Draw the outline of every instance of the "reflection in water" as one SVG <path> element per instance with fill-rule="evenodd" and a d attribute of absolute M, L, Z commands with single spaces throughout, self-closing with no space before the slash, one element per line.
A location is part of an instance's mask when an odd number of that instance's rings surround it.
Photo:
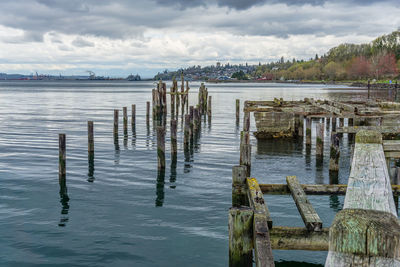
<path fill-rule="evenodd" d="M 186 173 L 190 172 L 191 164 L 191 157 L 190 150 L 188 145 L 187 144 L 184 148 L 184 173 Z"/>
<path fill-rule="evenodd" d="M 157 198 L 156 196 L 155 206 L 158 207 L 162 207 L 164 200 L 164 194 L 165 174 L 165 169 L 159 169 L 157 173 L 156 193 Z"/>
<path fill-rule="evenodd" d="M 272 140 L 264 139 L 258 139 L 257 142 L 257 154 L 260 155 L 265 155 L 263 154 L 270 155 L 291 155 L 295 153 L 295 149 L 297 145 L 297 144 L 296 140 L 282 139 L 276 139 Z"/>
<path fill-rule="evenodd" d="M 66 180 L 66 176 L 64 175 L 60 175 L 59 178 L 60 192 L 59 190 L 60 198 L 60 202 L 62 206 L 61 213 L 60 221 L 58 225 L 58 226 L 63 227 L 65 227 L 69 219 L 68 216 L 69 206 L 68 201 L 69 203 L 69 198 L 67 192 Z"/>
<path fill-rule="evenodd" d="M 330 208 L 331 208 L 336 212 L 340 211 L 342 208 L 342 206 L 339 200 L 339 197 L 336 195 L 331 195 L 329 196 L 330 200 Z"/>
<path fill-rule="evenodd" d="M 128 133 L 127 128 L 125 132 L 124 130 L 124 136 L 123 143 L 124 149 L 127 149 L 128 145 Z"/>
<path fill-rule="evenodd" d="M 171 167 L 170 182 L 171 183 L 170 188 L 176 188 L 176 185 L 174 184 L 176 180 L 177 172 L 177 153 L 172 153 L 171 156 Z"/>
<path fill-rule="evenodd" d="M 94 152 L 89 152 L 88 157 L 88 177 L 87 181 L 90 182 L 94 182 L 95 179 L 94 174 Z"/>
<path fill-rule="evenodd" d="M 305 152 L 306 152 L 305 155 L 305 161 L 306 167 L 311 167 L 311 145 L 306 145 Z"/>
<path fill-rule="evenodd" d="M 150 127 L 149 123 L 147 123 L 146 140 L 146 148 L 149 149 L 150 141 Z"/>
<path fill-rule="evenodd" d="M 132 148 L 135 148 L 136 146 L 136 127 L 133 123 L 132 125 Z"/>
<path fill-rule="evenodd" d="M 119 164 L 120 160 L 120 150 L 118 134 L 114 134 L 114 139 L 115 155 L 114 162 L 117 166 Z"/>

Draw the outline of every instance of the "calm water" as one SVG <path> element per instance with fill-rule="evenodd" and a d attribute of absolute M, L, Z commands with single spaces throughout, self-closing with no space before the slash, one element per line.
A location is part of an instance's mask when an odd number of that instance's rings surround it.
<path fill-rule="evenodd" d="M 277 96 L 291 101 L 306 97 L 323 98 L 353 98 L 366 92 L 359 90 L 320 85 L 252 84 L 208 84 L 209 93 L 213 98 L 213 115 L 211 125 L 207 122 L 203 125 L 200 139 L 189 162 L 185 162 L 182 144 L 181 120 L 178 124 L 178 161 L 176 171 L 170 168 L 169 130 L 166 145 L 167 165 L 165 177 L 158 175 L 154 131 L 146 128 L 145 117 L 146 101 L 151 101 L 152 82 L 8 82 L 2 81 L 0 85 L 0 266 L 219 266 L 226 266 L 228 261 L 227 215 L 231 202 L 231 168 L 239 162 L 239 132 L 235 120 L 235 99 L 248 100 L 270 100 Z M 253 150 L 252 161 L 252 175 L 262 183 L 285 183 L 286 175 L 297 175 L 301 183 L 329 183 L 328 164 L 328 146 L 325 147 L 325 163 L 316 167 L 314 143 L 310 154 L 301 143 L 273 142 L 258 142 L 252 137 Z M 265 196 L 275 225 L 303 226 L 302 220 L 290 196 Z M 129 128 L 128 136 L 124 139 L 120 123 L 119 151 L 115 149 L 112 132 L 113 109 L 119 108 L 122 123 L 122 106 L 128 106 L 129 115 L 131 104 L 136 104 L 137 114 L 136 136 Z M 329 226 L 336 212 L 342 208 L 343 197 L 310 196 L 310 200 L 319 214 L 325 226 Z M 58 133 L 67 133 L 67 185 L 69 201 L 60 199 L 58 177 Z M 297 266 L 291 261 L 323 264 L 326 256 L 326 252 L 274 251 L 275 261 Z M 95 124 L 95 156 L 93 176 L 89 174 L 87 155 L 87 120 L 93 120 Z M 349 148 L 345 145 L 342 150 L 340 183 L 346 183 L 349 172 Z M 199 83 L 191 83 L 190 103 L 195 105 Z M 344 144 L 348 143 L 346 134 L 343 139 Z M 255 130 L 253 116 L 251 130 Z"/>

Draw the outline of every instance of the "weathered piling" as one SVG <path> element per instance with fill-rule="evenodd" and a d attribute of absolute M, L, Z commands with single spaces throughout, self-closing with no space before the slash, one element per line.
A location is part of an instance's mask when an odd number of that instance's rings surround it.
<path fill-rule="evenodd" d="M 88 127 L 88 150 L 89 154 L 94 152 L 94 140 L 93 125 L 93 121 L 88 121 L 87 125 Z"/>
<path fill-rule="evenodd" d="M 118 138 L 118 121 L 119 113 L 118 109 L 115 109 L 114 112 L 114 127 L 113 129 L 114 139 L 117 138 Z"/>
<path fill-rule="evenodd" d="M 316 151 L 317 159 L 318 157 L 322 159 L 323 155 L 324 145 L 324 131 L 325 127 L 324 123 L 320 123 L 316 124 Z"/>
<path fill-rule="evenodd" d="M 332 132 L 336 132 L 337 122 L 337 118 L 336 117 L 332 117 Z"/>
<path fill-rule="evenodd" d="M 306 145 L 311 146 L 311 119 L 310 117 L 306 117 Z"/>
<path fill-rule="evenodd" d="M 389 176 L 385 161 L 381 134 L 373 131 L 359 131 L 356 136 L 355 150 L 343 209 L 336 215 L 329 232 L 329 252 L 324 266 L 400 266 L 400 224 L 398 220 L 394 202 L 391 188 Z"/>
<path fill-rule="evenodd" d="M 237 126 L 239 124 L 240 116 L 240 100 L 238 99 L 236 99 L 236 122 Z"/>
<path fill-rule="evenodd" d="M 200 119 L 199 114 L 199 109 L 197 106 L 195 109 L 194 107 L 193 114 L 193 134 L 196 135 L 197 135 L 197 131 L 198 133 Z"/>
<path fill-rule="evenodd" d="M 297 130 L 298 128 L 297 136 L 299 137 L 303 137 L 304 135 L 304 115 L 299 115 L 298 124 Z"/>
<path fill-rule="evenodd" d="M 148 100 L 146 103 L 146 125 L 149 126 L 150 112 L 150 103 Z"/>
<path fill-rule="evenodd" d="M 124 136 L 126 136 L 128 132 L 128 122 L 127 107 L 123 107 L 123 128 Z"/>
<path fill-rule="evenodd" d="M 209 96 L 208 99 L 208 104 L 207 108 L 208 108 L 207 112 L 209 120 L 211 119 L 212 113 L 212 96 Z"/>
<path fill-rule="evenodd" d="M 251 173 L 251 144 L 242 143 L 241 145 L 240 143 L 240 158 L 239 165 L 241 165 L 246 166 L 247 170 L 246 177 L 250 177 Z"/>
<path fill-rule="evenodd" d="M 250 112 L 244 112 L 243 127 L 243 131 L 249 131 L 250 129 Z"/>
<path fill-rule="evenodd" d="M 340 171 L 339 170 L 340 149 L 339 147 L 340 139 L 337 134 L 336 132 L 332 132 L 331 135 L 331 139 L 330 156 L 329 171 L 336 172 Z"/>
<path fill-rule="evenodd" d="M 65 179 L 66 175 L 66 135 L 64 134 L 59 134 L 59 180 Z"/>
<path fill-rule="evenodd" d="M 132 127 L 135 127 L 136 125 L 136 105 L 134 104 L 132 105 L 131 106 L 131 123 Z"/>
<path fill-rule="evenodd" d="M 189 144 L 190 140 L 190 117 L 187 113 L 185 116 L 184 127 L 184 144 L 185 148 L 187 148 Z"/>
<path fill-rule="evenodd" d="M 229 267 L 249 267 L 253 266 L 252 260 L 253 240 L 253 209 L 246 207 L 234 207 L 229 210 L 228 226 L 229 232 Z"/>
<path fill-rule="evenodd" d="M 246 166 L 242 166 L 238 165 L 240 166 L 234 166 L 232 169 L 232 206 L 234 207 L 238 207 L 248 205 L 246 186 L 246 182 L 247 168 Z"/>
<path fill-rule="evenodd" d="M 162 126 L 157 126 L 157 151 L 158 165 L 158 169 L 165 169 L 165 128 Z"/>
<path fill-rule="evenodd" d="M 177 154 L 177 121 L 175 120 L 171 120 L 170 122 L 171 140 L 171 154 L 173 155 Z"/>
<path fill-rule="evenodd" d="M 186 113 L 190 112 L 189 111 L 189 89 L 190 91 L 189 83 L 190 82 L 186 81 L 186 92 L 185 90 L 186 96 L 186 102 L 185 100 L 186 104 Z"/>

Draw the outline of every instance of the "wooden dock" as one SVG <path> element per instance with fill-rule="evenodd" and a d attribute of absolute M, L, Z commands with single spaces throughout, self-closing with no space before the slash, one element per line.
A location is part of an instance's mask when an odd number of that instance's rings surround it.
<path fill-rule="evenodd" d="M 390 161 L 400 159 L 400 140 L 389 140 L 400 136 L 400 129 L 396 124 L 399 106 L 395 104 L 370 101 L 366 103 L 321 101 L 306 99 L 302 101 L 285 101 L 276 98 L 274 101 L 245 101 L 243 131 L 241 135 L 240 153 L 246 155 L 246 162 L 242 160 L 233 169 L 232 198 L 232 207 L 229 214 L 229 244 L 230 266 L 252 266 L 251 255 L 257 266 L 275 266 L 271 250 L 294 250 L 329 251 L 325 266 L 400 266 L 400 226 L 397 216 L 397 204 L 400 188 L 390 171 Z M 330 172 L 339 172 L 340 140 L 344 133 L 355 139 L 351 162 L 351 172 L 347 185 L 339 184 L 320 185 L 300 184 L 295 176 L 286 176 L 286 184 L 259 184 L 257 179 L 251 177 L 251 153 L 249 116 L 250 112 L 254 112 L 257 130 L 254 134 L 257 138 L 307 138 L 311 144 L 311 118 L 324 118 L 328 125 L 317 125 L 316 147 L 323 156 L 323 141 L 325 127 L 331 130 Z M 275 226 L 263 194 L 288 194 L 292 195 L 305 227 L 289 227 Z M 344 209 L 337 214 L 330 228 L 323 227 L 323 223 L 308 199 L 306 195 L 345 195 Z M 336 128 L 336 118 L 339 118 L 339 127 Z M 329 127 L 331 119 L 335 126 Z M 242 240 L 240 234 L 246 237 Z"/>

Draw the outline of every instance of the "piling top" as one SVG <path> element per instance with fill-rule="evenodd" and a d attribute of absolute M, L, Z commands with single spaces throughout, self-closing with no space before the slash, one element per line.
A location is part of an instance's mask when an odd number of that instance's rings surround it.
<path fill-rule="evenodd" d="M 373 144 L 382 144 L 382 136 L 380 132 L 369 130 L 360 130 L 356 135 L 356 143 Z"/>

